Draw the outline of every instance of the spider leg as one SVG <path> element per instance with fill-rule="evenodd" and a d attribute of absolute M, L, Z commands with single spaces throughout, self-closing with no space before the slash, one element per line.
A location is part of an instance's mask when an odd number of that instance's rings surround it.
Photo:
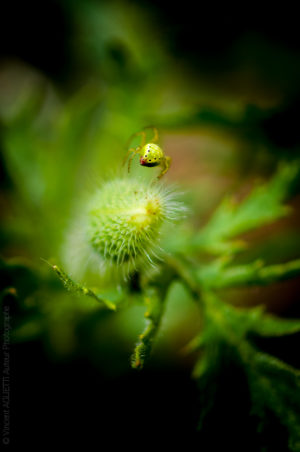
<path fill-rule="evenodd" d="M 132 154 L 129 159 L 128 164 L 128 172 L 130 172 L 130 169 L 132 161 L 134 157 L 146 143 L 146 133 L 143 129 L 143 131 L 137 132 L 132 135 L 131 136 L 127 142 L 126 148 L 128 149 L 128 150 L 123 161 L 123 166 L 124 166 L 126 161 L 131 153 L 133 153 Z M 130 147 L 130 145 L 132 141 L 136 136 L 141 136 L 141 141 L 139 145 L 135 148 L 134 147 Z"/>
<path fill-rule="evenodd" d="M 128 173 L 130 172 L 131 164 L 133 159 L 136 154 L 139 154 L 141 147 L 139 146 L 136 148 L 130 148 L 128 152 L 131 152 L 132 154 L 129 159 L 128 162 Z"/>
<path fill-rule="evenodd" d="M 169 170 L 171 163 L 171 157 L 165 157 L 165 158 L 162 163 L 162 170 L 160 174 L 158 175 L 157 179 L 161 179 L 164 174 Z"/>
<path fill-rule="evenodd" d="M 153 138 L 149 141 L 152 143 L 157 143 L 159 139 L 159 135 L 158 130 L 156 127 L 152 126 L 147 126 L 144 129 L 144 130 L 148 129 L 152 129 L 153 133 L 154 133 Z"/>
<path fill-rule="evenodd" d="M 143 147 L 146 143 L 146 132 L 143 130 L 139 132 L 137 132 L 131 135 L 127 142 L 126 146 L 127 150 L 129 148 L 132 141 L 136 136 L 141 136 L 141 141 L 138 147 Z"/>
<path fill-rule="evenodd" d="M 132 148 L 129 148 L 123 160 L 122 165 L 123 166 L 124 166 L 129 156 L 132 152 L 135 152 L 135 148 L 131 147 Z"/>
<path fill-rule="evenodd" d="M 151 141 L 152 143 L 156 143 L 158 140 L 159 136 L 157 128 L 153 126 L 147 126 L 141 131 L 137 132 L 132 135 L 131 136 L 127 142 L 126 148 L 128 149 L 128 150 L 125 157 L 123 161 L 123 165 L 124 167 L 125 163 L 129 156 L 130 156 L 128 163 L 128 172 L 130 172 L 131 164 L 133 159 L 136 154 L 138 154 L 143 147 L 146 143 L 146 137 L 147 139 L 146 130 L 148 129 L 152 129 L 154 133 L 154 135 Z M 132 147 L 130 147 L 130 145 L 135 137 L 137 137 L 138 136 L 142 137 L 141 138 L 140 143 L 136 148 Z M 132 154 L 131 156 L 129 155 Z"/>

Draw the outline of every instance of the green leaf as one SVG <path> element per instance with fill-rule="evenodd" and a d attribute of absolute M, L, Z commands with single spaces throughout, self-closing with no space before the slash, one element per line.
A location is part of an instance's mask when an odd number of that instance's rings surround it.
<path fill-rule="evenodd" d="M 247 313 L 248 321 L 248 328 L 249 332 L 254 333 L 261 336 L 272 337 L 276 337 L 293 334 L 299 332 L 300 332 L 300 319 L 290 319 L 280 318 L 270 314 L 266 314 L 264 307 L 261 306 L 256 308 L 252 309 Z"/>
<path fill-rule="evenodd" d="M 260 417 L 263 428 L 267 415 L 267 409 L 273 411 L 282 424 L 287 428 L 289 435 L 289 448 L 293 451 L 300 451 L 300 372 L 289 366 L 273 356 L 251 349 L 250 353 L 247 353 L 248 359 L 245 363 L 245 367 L 248 377 L 249 386 L 252 399 L 252 413 Z"/>
<path fill-rule="evenodd" d="M 203 296 L 205 320 L 202 332 L 193 339 L 187 347 L 187 351 L 200 351 L 200 355 L 195 365 L 193 375 L 199 382 L 202 393 L 207 393 L 214 397 L 216 393 L 216 380 L 222 378 L 224 359 L 224 353 L 227 349 L 226 362 L 230 361 L 235 362 L 243 369 L 243 374 L 247 379 L 252 402 L 252 414 L 258 416 L 263 426 L 270 410 L 286 429 L 289 435 L 289 446 L 291 451 L 299 451 L 300 443 L 300 395 L 299 386 L 300 372 L 277 358 L 256 349 L 249 341 L 249 337 L 254 334 L 262 336 L 280 336 L 300 332 L 300 320 L 281 319 L 266 313 L 263 306 L 247 309 L 237 308 L 224 303 L 213 293 L 204 291 Z M 213 410 L 214 402 L 209 400 L 210 408 L 205 407 L 200 419 L 202 425 L 209 410 Z"/>
<path fill-rule="evenodd" d="M 193 246 L 198 249 L 203 250 L 216 255 L 233 254 L 243 249 L 246 245 L 242 240 L 232 240 L 232 239 L 246 232 L 263 225 L 268 224 L 286 215 L 290 212 L 290 208 L 282 204 L 287 198 L 290 193 L 293 182 L 299 175 L 299 161 L 292 164 L 287 164 L 282 166 L 274 177 L 267 183 L 261 186 L 256 187 L 239 206 L 233 199 L 226 198 L 217 209 L 207 225 L 196 236 L 193 241 Z"/>
<path fill-rule="evenodd" d="M 206 305 L 206 315 L 207 319 L 205 328 L 201 334 L 202 342 L 217 334 L 212 329 L 218 325 L 218 331 L 221 332 L 229 339 L 232 335 L 236 336 L 236 346 L 239 346 L 239 340 L 247 338 L 250 333 L 268 337 L 276 337 L 293 334 L 300 331 L 300 319 L 291 319 L 281 318 L 266 312 L 265 306 L 258 306 L 251 308 L 244 308 L 232 306 L 223 302 L 212 292 L 205 292 L 203 298 Z M 199 337 L 196 341 L 200 342 Z"/>
<path fill-rule="evenodd" d="M 267 266 L 263 267 L 263 262 L 260 260 L 245 265 L 233 266 L 226 268 L 227 261 L 223 259 L 216 260 L 197 271 L 198 282 L 207 288 L 212 288 L 217 289 L 256 285 L 266 285 L 275 282 L 292 278 L 300 274 L 300 259 L 281 264 Z"/>

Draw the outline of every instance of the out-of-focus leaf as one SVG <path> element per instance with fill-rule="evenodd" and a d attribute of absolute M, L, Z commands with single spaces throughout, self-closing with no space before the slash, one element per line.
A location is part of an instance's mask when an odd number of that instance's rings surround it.
<path fill-rule="evenodd" d="M 226 198 L 217 209 L 207 225 L 198 233 L 193 242 L 193 246 L 200 250 L 203 250 L 216 255 L 232 254 L 237 252 L 244 248 L 245 244 L 240 240 L 231 240 L 242 234 L 265 224 L 268 224 L 288 214 L 291 209 L 283 204 L 290 192 L 295 179 L 299 176 L 299 163 L 295 162 L 292 164 L 287 164 L 282 166 L 271 181 L 254 189 L 242 203 L 238 205 L 232 199 Z"/>
<path fill-rule="evenodd" d="M 264 313 L 264 307 L 259 307 L 252 309 L 247 312 L 248 320 L 252 319 L 253 321 L 251 327 L 249 324 L 249 332 L 252 332 L 261 336 L 269 336 L 273 337 L 292 334 L 296 333 L 300 331 L 300 320 L 294 319 L 290 319 L 280 318 L 273 315 Z"/>
<path fill-rule="evenodd" d="M 267 413 L 270 409 L 286 428 L 288 432 L 290 450 L 299 451 L 300 441 L 299 415 L 300 411 L 300 372 L 277 358 L 256 349 L 248 340 L 250 333 L 265 336 L 280 336 L 300 332 L 300 320 L 293 320 L 281 319 L 265 313 L 263 307 L 248 309 L 235 308 L 224 303 L 211 293 L 205 292 L 203 299 L 205 304 L 206 322 L 201 335 L 197 336 L 188 348 L 192 351 L 200 349 L 200 356 L 194 368 L 194 378 L 199 379 L 202 392 L 215 396 L 215 371 L 222 375 L 222 351 L 224 347 L 233 354 L 232 361 L 237 361 L 247 377 L 252 403 L 252 413 L 258 416 L 263 426 Z M 201 425 L 208 410 L 206 406 L 201 417 Z M 211 409 L 213 404 L 210 400 Z"/>
<path fill-rule="evenodd" d="M 258 285 L 266 285 L 275 282 L 292 278 L 300 274 L 300 259 L 282 264 L 263 266 L 263 262 L 259 260 L 247 265 L 243 265 L 226 267 L 227 260 L 220 260 L 216 260 L 197 271 L 197 277 L 200 283 L 207 288 L 212 288 L 216 289 L 234 287 Z"/>
<path fill-rule="evenodd" d="M 296 452 L 300 450 L 300 372 L 282 362 L 278 359 L 270 355 L 252 350 L 250 356 L 249 361 L 245 363 L 245 367 L 248 377 L 249 386 L 252 399 L 252 413 L 260 417 L 262 430 L 267 416 L 267 410 L 273 411 L 282 424 L 287 428 L 289 435 L 289 449 Z"/>

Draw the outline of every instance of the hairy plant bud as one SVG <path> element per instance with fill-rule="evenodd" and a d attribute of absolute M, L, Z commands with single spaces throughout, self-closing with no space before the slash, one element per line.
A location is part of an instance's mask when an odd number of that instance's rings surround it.
<path fill-rule="evenodd" d="M 115 179 L 104 184 L 94 195 L 89 205 L 88 232 L 88 239 L 93 248 L 104 261 L 120 266 L 124 265 L 129 270 L 146 261 L 152 261 L 153 256 L 159 248 L 160 233 L 165 223 L 176 218 L 182 208 L 181 204 L 174 200 L 174 195 L 158 184 L 150 184 L 133 179 Z"/>

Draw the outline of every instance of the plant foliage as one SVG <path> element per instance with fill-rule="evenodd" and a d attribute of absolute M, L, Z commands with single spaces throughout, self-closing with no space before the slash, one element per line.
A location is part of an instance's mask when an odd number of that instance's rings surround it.
<path fill-rule="evenodd" d="M 300 260 L 266 266 L 262 260 L 241 264 L 234 264 L 234 256 L 248 245 L 240 238 L 241 234 L 274 221 L 290 212 L 290 208 L 284 204 L 299 173 L 299 165 L 283 165 L 269 183 L 256 187 L 239 205 L 227 199 L 219 206 L 204 228 L 190 238 L 173 243 L 172 250 L 159 265 L 159 271 L 150 277 L 145 269 L 140 271 L 141 283 L 139 289 L 145 304 L 146 327 L 140 335 L 132 357 L 132 367 L 141 369 L 149 358 L 164 312 L 164 306 L 168 288 L 175 279 L 180 279 L 188 289 L 200 309 L 203 319 L 203 328 L 185 348 L 186 352 L 198 354 L 193 371 L 194 378 L 198 381 L 202 394 L 209 394 L 209 400 L 205 400 L 199 424 L 201 428 L 205 423 L 205 418 L 213 405 L 214 391 L 210 391 L 210 386 L 215 384 L 215 373 L 222 373 L 222 362 L 224 350 L 229 350 L 229 359 L 234 356 L 234 362 L 241 368 L 246 377 L 252 404 L 251 414 L 259 419 L 257 425 L 262 432 L 269 412 L 273 413 L 288 430 L 290 451 L 300 450 L 300 434 L 299 425 L 300 397 L 299 384 L 300 372 L 277 357 L 260 349 L 256 344 L 256 337 L 280 337 L 300 332 L 300 320 L 284 319 L 269 314 L 263 305 L 248 308 L 236 307 L 222 300 L 222 291 L 227 289 L 251 286 L 262 286 L 297 276 L 300 272 Z M 79 286 L 54 265 L 53 268 L 68 289 L 77 292 Z M 98 295 L 93 296 L 103 303 L 110 309 L 122 307 L 102 300 Z M 201 257 L 204 251 L 215 257 L 206 263 Z M 84 293 L 88 290 L 84 288 L 79 290 Z M 92 292 L 86 292 L 90 297 Z"/>

